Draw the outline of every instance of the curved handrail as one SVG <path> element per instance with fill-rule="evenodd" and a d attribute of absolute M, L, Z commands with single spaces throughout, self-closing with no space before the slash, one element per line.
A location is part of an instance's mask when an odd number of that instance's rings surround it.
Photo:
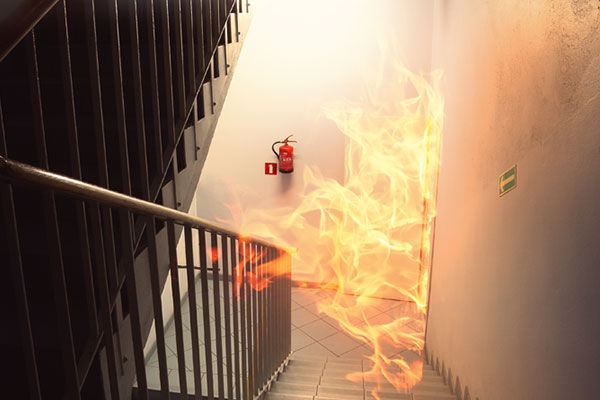
<path fill-rule="evenodd" d="M 0 62 L 4 59 L 9 52 L 15 47 L 48 12 L 59 0 L 15 0 L 13 1 L 6 1 L 0 2 Z"/>
<path fill-rule="evenodd" d="M 171 220 L 178 223 L 191 225 L 194 227 L 225 234 L 231 236 L 248 238 L 255 243 L 278 248 L 290 254 L 296 251 L 296 249 L 237 232 L 227 227 L 163 206 L 103 188 L 13 160 L 0 156 L 0 174 L 5 176 L 15 182 L 25 182 L 30 184 L 43 186 L 49 189 L 65 193 L 82 198 L 95 201 L 115 207 L 124 207 L 143 214 L 153 215 L 160 218 Z"/>

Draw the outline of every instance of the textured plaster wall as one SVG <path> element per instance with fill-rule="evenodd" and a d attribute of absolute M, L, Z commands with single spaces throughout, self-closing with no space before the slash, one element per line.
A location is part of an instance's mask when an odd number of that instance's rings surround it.
<path fill-rule="evenodd" d="M 445 69 L 446 114 L 427 339 L 428 349 L 468 386 L 472 399 L 594 399 L 600 392 L 600 163 L 600 2 L 596 0 L 507 0 L 499 1 L 439 0 L 435 8 L 433 66 Z M 498 176 L 515 163 L 518 167 L 518 188 L 502 197 L 498 197 Z"/>

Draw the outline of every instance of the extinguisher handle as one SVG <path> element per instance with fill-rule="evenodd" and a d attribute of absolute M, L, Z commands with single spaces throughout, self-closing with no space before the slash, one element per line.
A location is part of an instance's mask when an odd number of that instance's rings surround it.
<path fill-rule="evenodd" d="M 274 154 L 275 154 L 278 159 L 280 158 L 279 154 L 277 153 L 275 149 L 275 145 L 279 143 L 284 143 L 280 141 L 277 141 L 272 144 L 272 150 Z"/>

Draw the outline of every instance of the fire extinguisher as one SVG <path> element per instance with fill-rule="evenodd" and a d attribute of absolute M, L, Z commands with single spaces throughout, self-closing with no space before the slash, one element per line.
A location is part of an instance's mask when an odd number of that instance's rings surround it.
<path fill-rule="evenodd" d="M 287 143 L 297 143 L 297 141 L 289 139 L 294 135 L 290 135 L 282 141 L 278 141 L 272 144 L 272 150 L 277 157 L 279 161 L 279 171 L 282 173 L 292 173 L 294 169 L 293 164 L 293 154 L 294 148 Z M 275 149 L 275 145 L 279 143 L 283 143 L 283 145 L 279 147 L 279 155 Z"/>

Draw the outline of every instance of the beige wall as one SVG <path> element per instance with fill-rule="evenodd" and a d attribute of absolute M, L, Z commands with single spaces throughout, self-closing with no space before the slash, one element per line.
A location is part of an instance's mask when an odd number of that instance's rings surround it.
<path fill-rule="evenodd" d="M 438 0 L 435 11 L 433 65 L 445 69 L 446 119 L 445 123 L 427 341 L 429 349 L 452 370 L 453 376 L 468 384 L 472 399 L 598 399 L 600 390 L 600 175 L 600 2 L 594 0 L 504 0 L 500 1 Z M 518 167 L 518 188 L 502 197 L 498 197 L 498 176 L 515 163 Z"/>

